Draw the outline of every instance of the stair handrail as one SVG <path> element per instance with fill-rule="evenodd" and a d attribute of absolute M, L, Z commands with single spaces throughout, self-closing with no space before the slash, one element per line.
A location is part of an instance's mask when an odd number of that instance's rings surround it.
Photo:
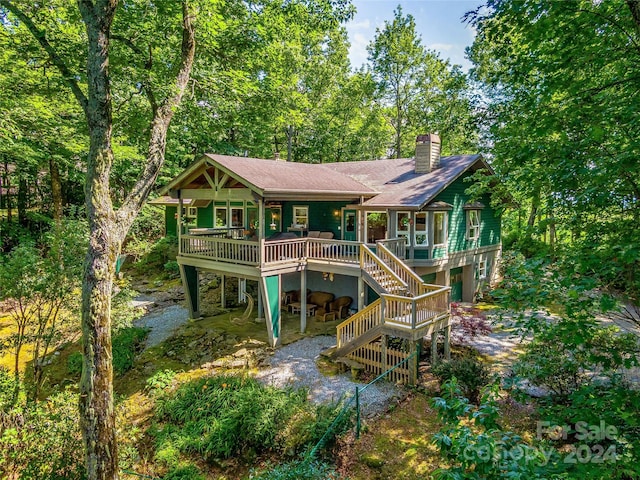
<path fill-rule="evenodd" d="M 361 270 L 371 275 L 369 271 L 365 267 L 365 261 L 366 257 L 370 258 L 379 268 L 383 270 L 400 286 L 408 290 L 408 284 L 394 271 L 365 244 L 361 244 L 360 265 Z"/>
<path fill-rule="evenodd" d="M 399 258 L 388 248 L 384 244 L 379 242 L 377 246 L 386 256 L 390 258 L 392 264 L 388 266 L 393 269 L 404 282 L 408 285 L 409 289 L 413 296 L 421 295 L 424 291 L 423 287 L 425 284 L 424 280 L 418 275 Z M 379 256 L 383 262 L 387 263 L 382 255 Z"/>
<path fill-rule="evenodd" d="M 343 331 L 350 325 L 354 324 L 370 314 L 374 309 L 379 309 L 380 313 L 377 318 L 377 322 L 371 325 L 371 328 L 384 323 L 384 320 L 381 307 L 382 299 L 378 299 L 342 322 L 336 327 L 337 339 L 337 347 L 340 348 L 343 346 Z M 365 333 L 368 329 L 359 333 L 359 336 Z M 353 340 L 358 337 L 354 335 Z"/>

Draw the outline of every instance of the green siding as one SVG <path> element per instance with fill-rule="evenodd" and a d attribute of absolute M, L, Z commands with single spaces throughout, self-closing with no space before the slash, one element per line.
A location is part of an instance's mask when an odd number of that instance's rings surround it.
<path fill-rule="evenodd" d="M 434 272 L 435 273 L 426 274 L 421 277 L 424 283 L 431 284 L 435 284 L 437 274 Z"/>
<path fill-rule="evenodd" d="M 429 250 L 426 248 L 415 248 L 414 250 L 414 254 L 413 258 L 415 259 L 419 259 L 424 260 L 429 259 Z"/>
<path fill-rule="evenodd" d="M 177 236 L 177 206 L 165 206 L 165 236 Z"/>
<path fill-rule="evenodd" d="M 470 183 L 463 180 L 471 175 L 467 174 L 459 178 L 435 198 L 435 201 L 442 201 L 453 205 L 453 209 L 448 212 L 448 251 L 451 253 L 477 247 L 483 247 L 500 243 L 500 218 L 490 204 L 490 197 L 486 194 L 479 199 L 485 206 L 481 211 L 480 240 L 472 241 L 466 240 L 466 212 L 463 207 L 470 201 L 469 196 L 465 194 L 465 190 L 469 187 Z M 434 249 L 434 258 L 438 258 L 443 252 Z"/>
<path fill-rule="evenodd" d="M 198 208 L 197 221 L 197 228 L 213 228 L 213 201 L 206 207 Z"/>
<path fill-rule="evenodd" d="M 335 215 L 335 212 L 341 212 L 341 209 L 348 204 L 345 202 L 311 202 L 296 201 L 292 202 L 283 202 L 282 207 L 282 227 L 284 231 L 292 224 L 293 216 L 293 206 L 309 206 L 309 223 L 308 230 L 329 231 L 333 232 L 335 238 L 340 238 L 340 232 L 341 218 L 340 214 Z"/>
<path fill-rule="evenodd" d="M 267 305 L 271 313 L 272 330 L 274 338 L 280 338 L 280 333 L 279 329 L 280 325 L 280 313 L 279 294 L 280 290 L 279 277 L 276 276 L 265 277 L 265 285 Z"/>

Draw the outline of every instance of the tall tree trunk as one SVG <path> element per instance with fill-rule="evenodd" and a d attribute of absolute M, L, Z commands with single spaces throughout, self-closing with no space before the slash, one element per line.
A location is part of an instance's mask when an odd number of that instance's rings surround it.
<path fill-rule="evenodd" d="M 52 198 L 52 215 L 54 220 L 58 221 L 62 219 L 63 209 L 62 187 L 61 183 L 59 170 L 57 164 L 51 156 L 49 159 L 49 165 L 51 186 Z"/>
<path fill-rule="evenodd" d="M 78 6 L 86 29 L 88 42 L 87 61 L 87 92 L 86 96 L 72 71 L 48 40 L 44 32 L 19 8 L 10 0 L 0 0 L 0 6 L 4 6 L 22 22 L 47 53 L 83 109 L 89 129 L 90 145 L 86 171 L 85 198 L 90 231 L 89 246 L 86 257 L 82 295 L 83 368 L 80 386 L 80 421 L 85 447 L 87 475 L 90 480 L 112 480 L 118 478 L 117 449 L 115 434 L 115 419 L 113 405 L 111 331 L 110 315 L 112 286 L 115 272 L 115 262 L 126 234 L 150 193 L 164 160 L 167 131 L 175 109 L 179 105 L 190 77 L 195 51 L 195 32 L 188 0 L 182 0 L 182 42 L 179 69 L 171 93 L 158 104 L 149 86 L 145 85 L 153 113 L 147 159 L 137 181 L 117 212 L 113 209 L 109 179 L 113 158 L 111 146 L 112 116 L 109 70 L 109 50 L 110 30 L 119 0 L 78 0 Z"/>
<path fill-rule="evenodd" d="M 109 72 L 109 34 L 118 0 L 97 1 L 95 6 L 91 0 L 78 0 L 88 37 L 87 74 L 88 82 L 88 105 L 85 112 L 89 128 L 90 141 L 85 188 L 85 198 L 90 234 L 85 264 L 82 293 L 83 368 L 80 384 L 80 424 L 85 446 L 85 459 L 88 478 L 104 480 L 118 478 L 118 458 L 113 401 L 113 381 L 111 330 L 111 295 L 116 259 L 120 246 L 110 192 L 109 175 L 113 160 L 113 153 L 111 148 L 112 112 Z"/>

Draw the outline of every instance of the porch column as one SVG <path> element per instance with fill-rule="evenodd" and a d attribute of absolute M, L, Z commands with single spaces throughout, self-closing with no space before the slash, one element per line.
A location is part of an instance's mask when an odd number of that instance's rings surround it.
<path fill-rule="evenodd" d="M 306 269 L 301 271 L 301 279 L 300 286 L 301 284 L 300 297 L 300 301 L 301 305 L 300 312 L 300 327 L 301 333 L 305 333 L 306 329 L 307 317 L 307 297 L 306 293 L 307 287 L 307 276 Z"/>
<path fill-rule="evenodd" d="M 264 200 L 261 197 L 258 203 L 258 239 L 265 239 L 265 225 L 264 225 L 266 221 L 265 216 Z M 260 263 L 264 262 L 262 258 L 259 259 Z"/>
<path fill-rule="evenodd" d="M 263 303 L 262 291 L 260 287 L 260 285 L 258 285 L 257 306 L 257 310 L 256 315 L 257 313 L 257 318 L 260 319 L 264 318 Z"/>
<path fill-rule="evenodd" d="M 238 303 L 243 303 L 247 301 L 246 294 L 246 279 L 242 278 L 238 278 Z"/>
<path fill-rule="evenodd" d="M 411 221 L 409 223 L 409 238 L 407 239 L 408 243 L 409 251 L 409 257 L 407 258 L 413 259 L 415 255 L 414 251 L 415 249 L 414 241 L 415 237 L 415 216 L 416 212 L 410 212 L 410 217 Z"/>
<path fill-rule="evenodd" d="M 362 310 L 364 308 L 365 296 L 365 283 L 362 277 L 358 277 L 358 296 L 357 303 L 358 311 Z"/>
<path fill-rule="evenodd" d="M 463 270 L 462 274 L 463 278 L 463 283 L 462 300 L 469 303 L 473 302 L 476 289 L 475 268 L 475 264 L 471 264 L 463 266 Z"/>
<path fill-rule="evenodd" d="M 199 276 L 197 268 L 189 265 L 179 265 L 179 267 L 186 299 L 189 311 L 189 315 L 191 319 L 200 318 L 200 299 Z"/>
<path fill-rule="evenodd" d="M 221 308 L 226 308 L 226 304 L 225 285 L 225 275 L 221 273 L 220 278 L 220 286 L 221 290 L 220 292 L 221 304 Z"/>

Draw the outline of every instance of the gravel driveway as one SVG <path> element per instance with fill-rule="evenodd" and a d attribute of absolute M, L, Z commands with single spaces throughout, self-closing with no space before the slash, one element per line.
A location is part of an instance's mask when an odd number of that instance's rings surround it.
<path fill-rule="evenodd" d="M 268 362 L 267 368 L 259 372 L 255 377 L 262 383 L 280 388 L 290 386 L 295 388 L 304 387 L 309 390 L 309 399 L 315 403 L 323 403 L 339 401 L 343 396 L 354 396 L 356 386 L 362 388 L 365 384 L 352 381 L 350 372 L 336 375 L 326 375 L 319 371 L 316 362 L 321 351 L 335 344 L 335 337 L 327 336 L 318 336 L 303 339 L 288 345 L 278 348 Z M 360 396 L 360 401 L 363 413 L 368 416 L 384 412 L 389 403 L 402 397 L 405 392 L 402 388 L 386 381 L 381 381 L 368 387 Z"/>

